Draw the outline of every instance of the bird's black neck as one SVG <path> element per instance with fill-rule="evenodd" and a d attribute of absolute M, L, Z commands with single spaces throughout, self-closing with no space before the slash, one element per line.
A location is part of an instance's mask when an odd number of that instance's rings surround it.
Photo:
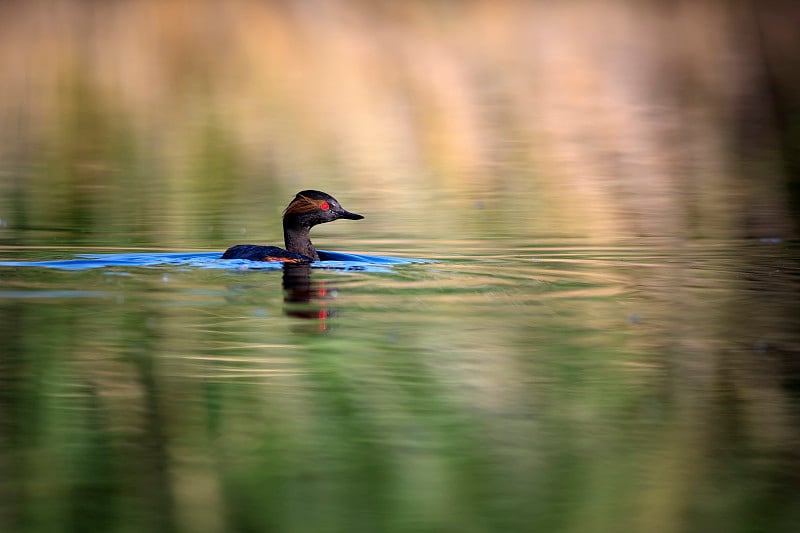
<path fill-rule="evenodd" d="M 310 239 L 309 233 L 311 227 L 294 224 L 284 218 L 284 239 L 286 250 L 303 255 L 315 261 L 319 261 L 319 257 Z"/>

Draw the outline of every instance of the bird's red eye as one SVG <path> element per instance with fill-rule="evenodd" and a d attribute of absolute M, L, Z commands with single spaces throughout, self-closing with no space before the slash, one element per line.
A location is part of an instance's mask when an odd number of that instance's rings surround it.
<path fill-rule="evenodd" d="M 322 210 L 329 210 L 330 208 L 330 206 L 328 202 L 324 201 L 320 203 L 319 206 Z"/>

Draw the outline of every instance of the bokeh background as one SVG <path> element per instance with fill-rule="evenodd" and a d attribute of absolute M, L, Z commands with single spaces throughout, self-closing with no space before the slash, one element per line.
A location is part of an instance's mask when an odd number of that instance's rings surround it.
<path fill-rule="evenodd" d="M 0 203 L 4 224 L 15 228 L 82 228 L 87 242 L 117 244 L 115 235 L 132 234 L 145 245 L 221 246 L 246 228 L 261 238 L 280 234 L 277 214 L 294 192 L 307 186 L 331 191 L 344 203 L 376 206 L 368 231 L 411 237 L 472 237 L 504 229 L 514 236 L 564 234 L 606 239 L 635 236 L 706 237 L 784 237 L 796 234 L 798 205 L 798 10 L 795 2 L 715 1 L 440 1 L 376 2 L 352 0 L 314 1 L 33 1 L 0 4 Z M 476 222 L 475 197 L 486 210 Z"/>

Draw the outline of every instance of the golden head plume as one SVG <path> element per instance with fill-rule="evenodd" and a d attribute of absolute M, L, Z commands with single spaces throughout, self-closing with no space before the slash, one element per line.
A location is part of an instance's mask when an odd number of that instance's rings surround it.
<path fill-rule="evenodd" d="M 315 200 L 299 194 L 286 208 L 283 213 L 283 218 L 289 215 L 310 213 L 318 209 L 323 209 L 321 205 L 328 202 L 324 199 Z"/>

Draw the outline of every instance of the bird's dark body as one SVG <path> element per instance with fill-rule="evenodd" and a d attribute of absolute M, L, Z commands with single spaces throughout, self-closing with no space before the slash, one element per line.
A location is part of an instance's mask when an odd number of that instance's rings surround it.
<path fill-rule="evenodd" d="M 221 259 L 245 259 L 255 261 L 277 261 L 299 263 L 310 263 L 314 260 L 303 255 L 286 250 L 278 247 L 247 244 L 231 246 L 223 255 Z"/>

